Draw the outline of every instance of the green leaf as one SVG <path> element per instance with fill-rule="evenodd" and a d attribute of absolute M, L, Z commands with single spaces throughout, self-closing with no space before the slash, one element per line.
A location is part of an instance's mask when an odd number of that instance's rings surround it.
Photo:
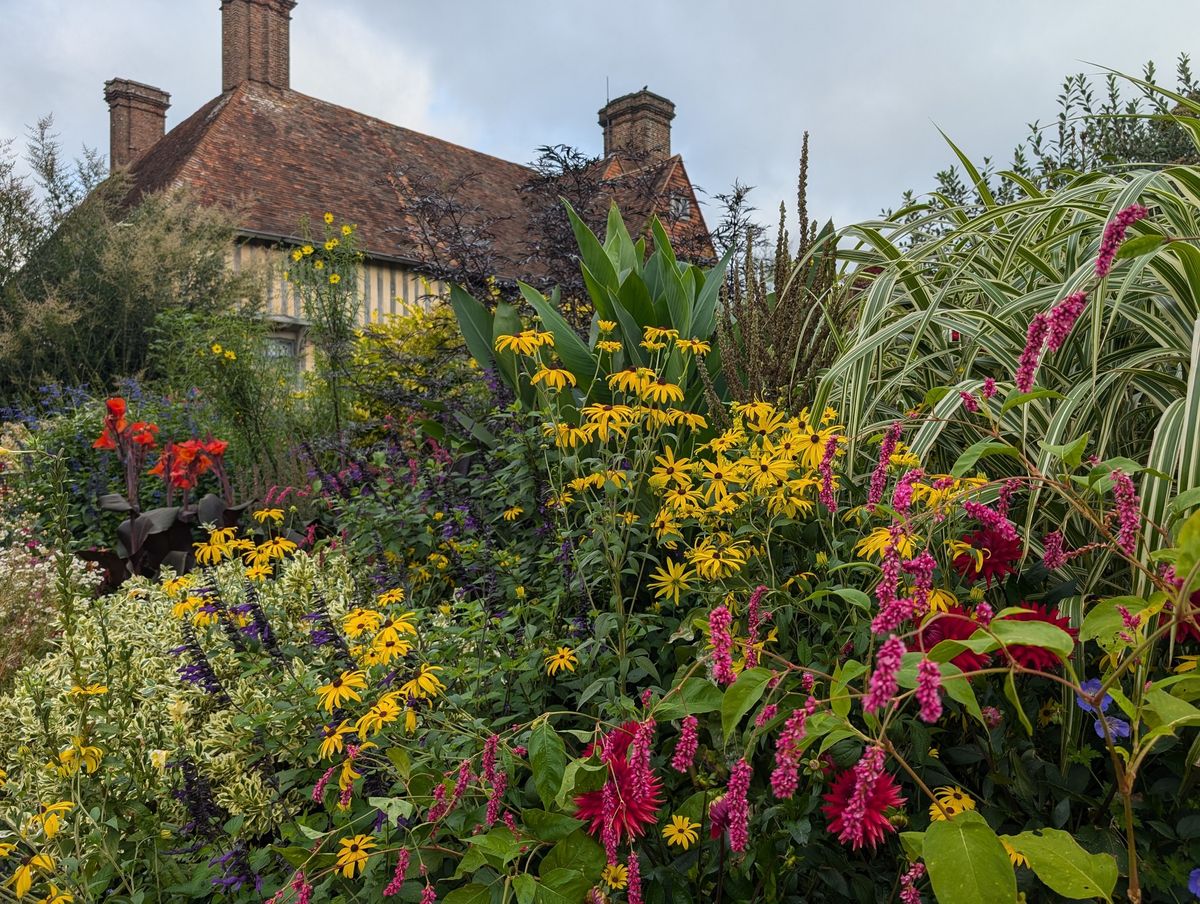
<path fill-rule="evenodd" d="M 833 593 L 865 611 L 872 612 L 872 605 L 870 599 L 866 593 L 860 590 L 853 588 L 837 588 L 832 591 Z"/>
<path fill-rule="evenodd" d="M 481 368 L 489 367 L 494 359 L 492 342 L 493 330 L 493 317 L 482 304 L 455 283 L 450 286 L 450 300 L 470 354 Z"/>
<path fill-rule="evenodd" d="M 1027 858 L 1030 867 L 1042 882 L 1053 891 L 1069 899 L 1080 900 L 1101 897 L 1110 901 L 1119 875 L 1115 859 L 1109 854 L 1091 854 L 1079 845 L 1068 832 L 1044 827 L 1036 832 L 1030 831 L 1003 837 L 1012 847 Z"/>
<path fill-rule="evenodd" d="M 668 721 L 688 715 L 700 715 L 720 709 L 724 696 L 722 690 L 706 678 L 693 677 L 688 679 L 679 686 L 676 692 L 655 707 L 655 717 L 660 721 Z"/>
<path fill-rule="evenodd" d="M 525 809 L 522 814 L 522 822 L 536 838 L 543 841 L 558 841 L 568 836 L 584 826 L 584 822 L 562 814 L 552 813 L 538 809 Z"/>
<path fill-rule="evenodd" d="M 519 874 L 513 878 L 512 884 L 518 903 L 519 904 L 534 904 L 537 896 L 538 888 L 538 884 L 536 880 L 533 876 L 526 874 Z"/>
<path fill-rule="evenodd" d="M 529 741 L 529 752 L 535 788 L 544 806 L 548 806 L 554 802 L 563 784 L 564 772 L 567 762 L 567 756 L 564 743 L 546 719 L 533 728 Z"/>
<path fill-rule="evenodd" d="M 1080 466 L 1090 437 L 1090 433 L 1084 433 L 1080 438 L 1072 442 L 1064 444 L 1050 444 L 1043 441 L 1038 445 L 1045 451 L 1057 457 L 1069 468 L 1073 470 Z"/>
<path fill-rule="evenodd" d="M 446 904 L 491 904 L 491 892 L 489 886 L 476 883 L 472 883 L 449 893 L 442 901 Z"/>
<path fill-rule="evenodd" d="M 1063 394 L 1053 390 L 1043 388 L 1039 388 L 1027 393 L 1019 393 L 1008 397 L 1002 405 L 1000 411 L 1001 415 L 1014 408 L 1022 406 L 1032 401 L 1046 398 L 1055 399 L 1061 399 L 1066 398 Z"/>
<path fill-rule="evenodd" d="M 1140 256 L 1154 252 L 1167 243 L 1165 237 L 1154 235 L 1142 235 L 1124 241 L 1118 249 L 1115 259 L 1118 260 Z"/>
<path fill-rule="evenodd" d="M 924 408 L 932 408 L 950 393 L 950 387 L 944 386 L 935 386 L 928 390 L 925 395 L 923 401 Z"/>
<path fill-rule="evenodd" d="M 924 832 L 906 831 L 899 833 L 899 837 L 902 847 L 911 861 L 923 859 Z"/>
<path fill-rule="evenodd" d="M 1031 723 L 1024 710 L 1016 689 L 1013 670 L 1010 669 L 1006 674 L 1004 691 L 1005 695 L 1016 711 L 1018 715 L 1020 723 L 1026 731 L 1028 736 L 1032 737 L 1033 731 Z"/>
<path fill-rule="evenodd" d="M 1065 660 L 1072 654 L 1075 642 L 1067 632 L 1055 625 L 1038 621 L 1019 621 L 1002 618 L 997 618 L 990 624 L 990 630 L 1002 646 L 1007 645 L 1022 645 L 1038 647 L 1052 651 Z"/>
<path fill-rule="evenodd" d="M 772 675 L 772 671 L 762 668 L 746 669 L 740 674 L 735 682 L 725 692 L 721 707 L 722 730 L 727 740 L 742 718 L 761 698 Z"/>
<path fill-rule="evenodd" d="M 594 754 L 589 758 L 571 761 L 566 765 L 561 786 L 555 798 L 556 806 L 565 807 L 567 800 L 581 794 L 601 789 L 608 777 L 608 767 L 599 762 L 599 757 Z"/>
<path fill-rule="evenodd" d="M 1175 570 L 1176 574 L 1180 579 L 1187 580 L 1200 562 L 1200 510 L 1188 518 L 1178 532 L 1177 544 L 1179 551 L 1176 561 Z"/>
<path fill-rule="evenodd" d="M 604 849 L 584 831 L 580 830 L 557 843 L 543 859 L 538 868 L 540 876 L 547 882 L 556 871 L 561 869 L 583 874 L 591 883 L 597 882 L 606 862 Z"/>
<path fill-rule="evenodd" d="M 933 822 L 926 831 L 922 848 L 931 884 L 939 904 L 1012 904 L 1016 899 L 1015 873 L 1003 845 L 984 819 L 976 813 L 968 811 L 947 820 Z"/>
<path fill-rule="evenodd" d="M 538 890 L 537 904 L 579 904 L 595 881 L 579 869 L 557 868 L 542 872 Z"/>
<path fill-rule="evenodd" d="M 524 298 L 536 311 L 541 318 L 544 327 L 553 335 L 555 351 L 561 359 L 565 368 L 577 378 L 579 390 L 587 394 L 593 385 L 599 383 L 599 363 L 579 338 L 578 334 L 547 299 L 535 289 L 523 283 L 517 283 Z"/>
<path fill-rule="evenodd" d="M 472 836 L 467 839 L 468 844 L 478 848 L 482 851 L 499 859 L 502 864 L 507 862 L 519 854 L 521 846 L 516 840 L 512 831 L 502 826 L 498 826 L 482 836 Z"/>
<path fill-rule="evenodd" d="M 996 455 L 1005 455 L 1010 457 L 1019 458 L 1019 451 L 1009 444 L 986 439 L 975 443 L 962 452 L 951 469 L 950 474 L 955 477 L 961 477 L 970 473 L 980 459 L 986 457 Z"/>
<path fill-rule="evenodd" d="M 1172 500 L 1167 508 L 1175 515 L 1179 515 L 1191 508 L 1200 505 L 1200 487 L 1194 487 L 1182 493 L 1181 493 Z"/>
<path fill-rule="evenodd" d="M 1095 603 L 1083 619 L 1079 632 L 1079 642 L 1084 643 L 1095 639 L 1105 649 L 1124 628 L 1123 618 L 1116 607 L 1123 606 L 1132 613 L 1138 613 L 1147 606 L 1147 602 L 1139 596 L 1122 596 L 1103 599 Z"/>

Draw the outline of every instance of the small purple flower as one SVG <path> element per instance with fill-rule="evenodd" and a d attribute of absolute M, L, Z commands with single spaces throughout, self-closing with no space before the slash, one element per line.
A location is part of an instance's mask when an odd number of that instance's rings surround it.
<path fill-rule="evenodd" d="M 1101 679 L 1093 678 L 1081 684 L 1080 689 L 1091 698 L 1099 692 L 1102 686 Z M 1077 705 L 1086 712 L 1096 713 L 1096 708 L 1084 697 L 1077 694 Z M 1112 702 L 1112 696 L 1105 693 L 1099 704 L 1099 713 L 1105 713 Z"/>
<path fill-rule="evenodd" d="M 1188 887 L 1189 892 L 1195 897 L 1200 898 L 1200 867 L 1191 871 L 1189 876 Z"/>
<path fill-rule="evenodd" d="M 1096 721 L 1094 727 L 1098 737 L 1105 738 L 1104 722 L 1107 723 L 1109 734 L 1114 738 L 1128 738 L 1131 734 L 1131 727 L 1128 722 L 1111 716 L 1104 716 Z"/>

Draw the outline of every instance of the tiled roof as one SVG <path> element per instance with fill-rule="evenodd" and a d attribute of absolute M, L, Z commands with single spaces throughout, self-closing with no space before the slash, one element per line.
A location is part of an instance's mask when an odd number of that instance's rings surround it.
<path fill-rule="evenodd" d="M 247 82 L 206 104 L 131 164 L 134 191 L 139 195 L 178 185 L 189 185 L 202 203 L 222 206 L 234 212 L 244 233 L 274 239 L 295 239 L 302 218 L 316 225 L 325 211 L 358 225 L 369 256 L 420 262 L 422 245 L 398 195 L 406 191 L 405 175 L 436 185 L 455 183 L 458 202 L 487 212 L 500 258 L 518 262 L 525 257 L 530 214 L 520 189 L 534 174 L 531 169 L 289 90 Z M 682 164 L 672 157 L 662 175 L 664 190 Z"/>

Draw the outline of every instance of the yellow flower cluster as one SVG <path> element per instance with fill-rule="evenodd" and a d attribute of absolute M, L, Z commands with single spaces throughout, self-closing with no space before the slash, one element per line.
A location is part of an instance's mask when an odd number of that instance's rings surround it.
<path fill-rule="evenodd" d="M 272 573 L 271 563 L 276 560 L 282 560 L 297 549 L 296 543 L 282 536 L 270 536 L 258 543 L 249 538 L 239 538 L 235 527 L 213 529 L 210 533 L 208 541 L 195 544 L 195 555 L 197 563 L 207 566 L 214 566 L 241 555 L 246 567 L 246 577 L 251 580 L 263 580 Z M 282 510 L 265 510 L 264 517 L 259 521 L 274 520 L 274 512 L 278 511 L 282 520 Z M 170 596 L 183 587 L 168 589 L 165 583 L 164 588 Z"/>

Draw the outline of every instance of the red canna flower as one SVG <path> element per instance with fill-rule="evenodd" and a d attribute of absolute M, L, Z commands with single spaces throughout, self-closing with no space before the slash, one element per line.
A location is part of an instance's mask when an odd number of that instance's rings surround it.
<path fill-rule="evenodd" d="M 961 538 L 976 552 L 963 551 L 952 560 L 953 567 L 968 583 L 973 583 L 983 577 L 989 587 L 994 580 L 1015 573 L 1015 565 L 1021 558 L 1021 545 L 1019 539 L 1005 534 L 988 525 Z"/>
<path fill-rule="evenodd" d="M 119 420 L 124 418 L 127 412 L 127 405 L 125 400 L 121 397 L 111 397 L 106 402 L 106 407 L 109 414 L 112 418 Z"/>
<path fill-rule="evenodd" d="M 1027 668 L 1043 671 L 1057 671 L 1061 666 L 1061 661 L 1055 653 L 1042 647 L 1016 644 L 1006 646 L 1007 651 L 1018 663 Z M 1040 621 L 1055 625 L 1070 634 L 1072 638 L 1076 638 L 1079 632 L 1070 626 L 1069 619 L 1061 614 L 1056 608 L 1052 613 L 1045 604 L 1022 602 L 1018 605 L 1028 611 L 1006 615 L 997 621 Z"/>
<path fill-rule="evenodd" d="M 228 442 L 217 439 L 209 439 L 204 446 L 209 455 L 216 457 L 224 455 L 228 447 Z"/>
<path fill-rule="evenodd" d="M 114 435 L 110 430 L 105 429 L 100 436 L 93 442 L 92 447 L 99 450 L 116 450 L 117 444 Z"/>
<path fill-rule="evenodd" d="M 645 793 L 640 796 L 635 795 L 635 771 L 629 761 L 628 752 L 637 732 L 638 722 L 627 722 L 608 735 L 609 753 L 605 761 L 609 768 L 609 777 L 604 788 L 577 796 L 574 801 L 578 809 L 576 817 L 589 822 L 588 831 L 595 836 L 601 836 L 605 826 L 605 789 L 614 803 L 612 825 L 618 839 L 632 839 L 644 834 L 646 827 L 655 824 L 658 810 L 662 807 L 661 780 L 652 772 L 645 780 Z M 598 746 L 592 743 L 585 751 L 585 756 L 590 756 Z"/>
<path fill-rule="evenodd" d="M 933 616 L 923 623 L 917 635 L 917 647 L 927 653 L 943 640 L 964 640 L 972 636 L 981 625 L 960 606 L 952 606 L 944 613 Z M 964 672 L 985 668 L 990 660 L 990 655 L 976 653 L 966 649 L 950 661 Z"/>

